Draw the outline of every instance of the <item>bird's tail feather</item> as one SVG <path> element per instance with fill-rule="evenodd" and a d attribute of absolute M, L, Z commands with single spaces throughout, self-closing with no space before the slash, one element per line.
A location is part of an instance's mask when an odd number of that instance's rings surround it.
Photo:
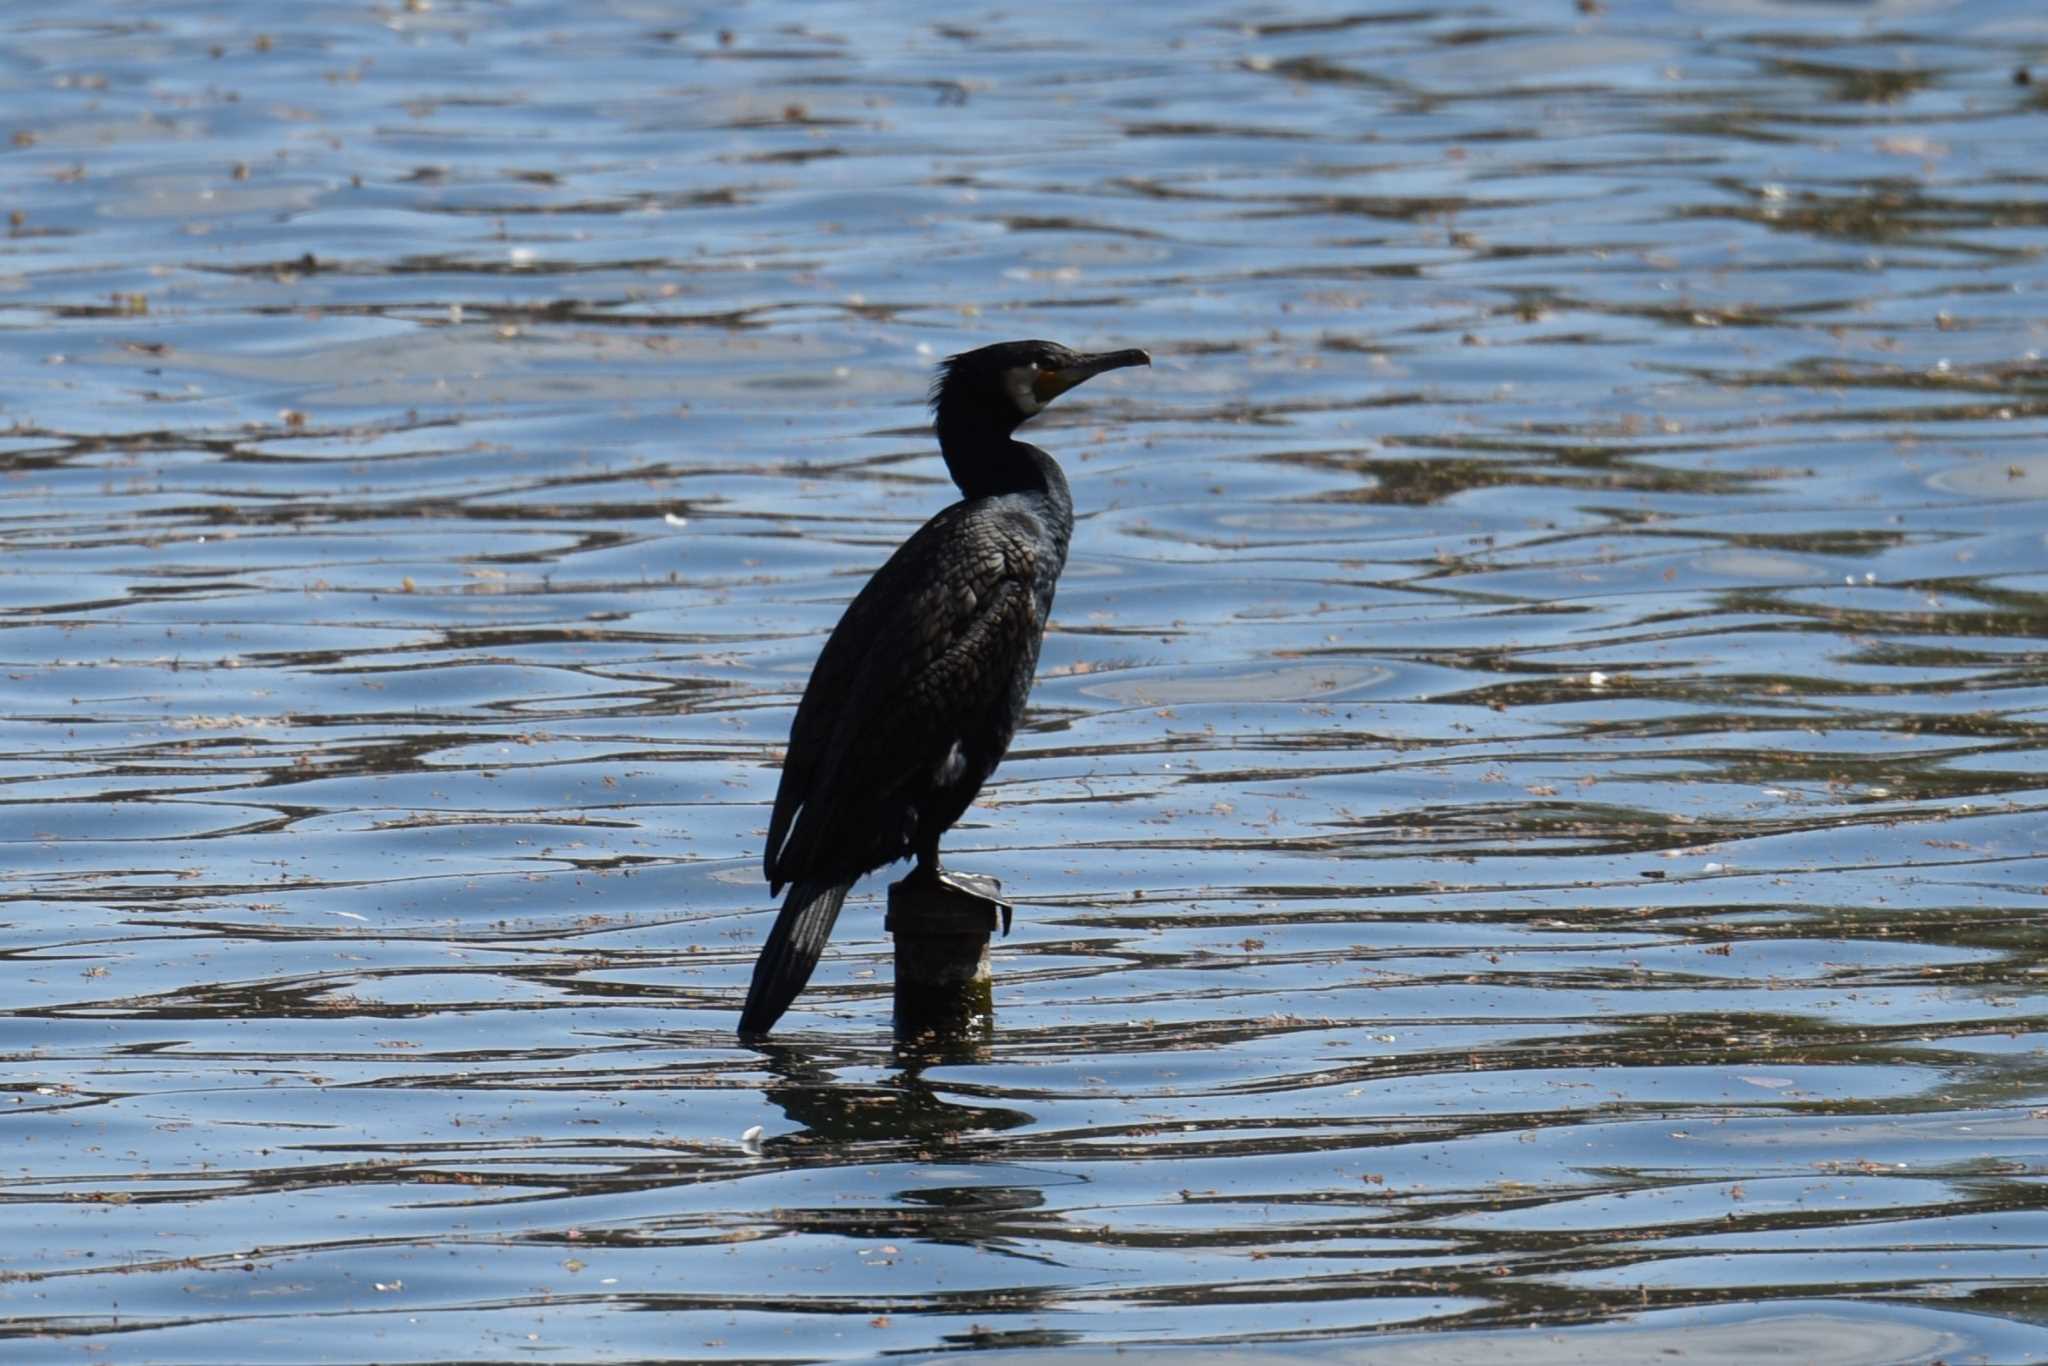
<path fill-rule="evenodd" d="M 743 1036 L 764 1035 L 774 1026 L 809 979 L 821 955 L 845 899 L 857 878 L 839 882 L 800 880 L 789 889 L 775 923 L 760 952 L 737 1030 Z"/>

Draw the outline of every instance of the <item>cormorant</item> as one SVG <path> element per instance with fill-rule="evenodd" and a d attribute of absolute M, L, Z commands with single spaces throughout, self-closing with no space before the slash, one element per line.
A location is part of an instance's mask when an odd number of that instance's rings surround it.
<path fill-rule="evenodd" d="M 1012 434 L 1058 395 L 1107 370 L 1151 363 L 1143 349 L 1083 355 L 1046 341 L 1013 341 L 954 355 L 942 365 L 930 396 L 936 436 L 961 500 L 938 512 L 893 554 L 849 605 L 817 660 L 795 716 L 767 837 L 763 868 L 773 894 L 791 886 L 756 964 L 738 1032 L 750 1037 L 770 1030 L 811 976 L 846 895 L 861 875 L 914 854 L 913 881 L 941 880 L 939 839 L 964 812 L 1007 749 L 1024 709 L 1074 520 L 1069 485 L 1054 458 Z"/>

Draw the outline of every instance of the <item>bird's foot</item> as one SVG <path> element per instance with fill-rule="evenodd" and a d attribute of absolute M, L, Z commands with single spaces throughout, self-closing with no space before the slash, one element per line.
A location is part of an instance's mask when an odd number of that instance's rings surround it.
<path fill-rule="evenodd" d="M 956 872 L 937 864 L 921 860 L 903 880 L 905 885 L 927 888 L 943 888 L 975 898 L 994 906 L 999 916 L 1003 935 L 1007 937 L 1011 930 L 1014 906 L 1001 896 L 1000 880 L 990 876 Z"/>
<path fill-rule="evenodd" d="M 939 869 L 935 881 L 963 892 L 991 900 L 1000 900 L 1001 885 L 998 879 L 990 876 L 954 872 L 950 870 Z"/>

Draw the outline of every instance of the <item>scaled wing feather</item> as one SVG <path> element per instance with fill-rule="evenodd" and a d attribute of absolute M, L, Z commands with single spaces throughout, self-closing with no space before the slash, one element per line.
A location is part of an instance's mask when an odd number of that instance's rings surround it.
<path fill-rule="evenodd" d="M 943 761 L 956 734 L 1005 707 L 1019 653 L 1033 658 L 1042 624 L 1034 590 L 1036 551 L 1028 528 L 1007 524 L 1015 514 L 956 506 L 930 521 L 883 566 L 849 608 L 821 654 L 795 723 L 771 822 L 764 866 L 771 884 L 864 871 L 901 855 L 904 832 L 889 825 L 903 810 L 902 796 Z M 955 524 L 970 519 L 990 521 L 989 535 L 962 536 Z M 927 538 L 955 548 L 935 569 Z"/>

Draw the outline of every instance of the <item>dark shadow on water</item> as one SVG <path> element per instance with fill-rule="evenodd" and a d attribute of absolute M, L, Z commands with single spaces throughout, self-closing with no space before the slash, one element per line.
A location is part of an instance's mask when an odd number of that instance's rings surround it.
<path fill-rule="evenodd" d="M 764 1151 L 828 1149 L 836 1145 L 883 1143 L 932 1149 L 964 1135 L 997 1132 L 1032 1124 L 1032 1115 L 1007 1107 L 970 1105 L 947 1099 L 924 1075 L 928 1068 L 986 1061 L 987 1049 L 977 1044 L 904 1046 L 896 1049 L 891 1057 L 895 1070 L 872 1082 L 848 1082 L 840 1073 L 873 1070 L 875 1056 L 853 1048 L 804 1042 L 761 1041 L 751 1047 L 761 1055 L 768 1078 L 763 1093 L 798 1129 L 764 1141 Z"/>

